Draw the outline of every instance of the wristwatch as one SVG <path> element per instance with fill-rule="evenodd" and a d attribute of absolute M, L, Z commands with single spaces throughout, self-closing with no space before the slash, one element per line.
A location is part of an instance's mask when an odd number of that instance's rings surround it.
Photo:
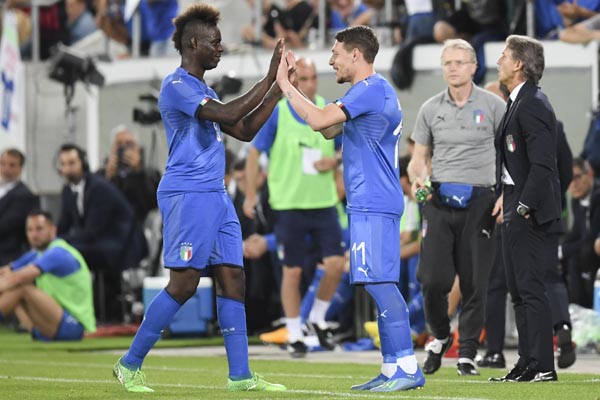
<path fill-rule="evenodd" d="M 530 210 L 529 207 L 520 203 L 519 203 L 516 209 L 517 214 L 524 217 L 529 214 Z"/>

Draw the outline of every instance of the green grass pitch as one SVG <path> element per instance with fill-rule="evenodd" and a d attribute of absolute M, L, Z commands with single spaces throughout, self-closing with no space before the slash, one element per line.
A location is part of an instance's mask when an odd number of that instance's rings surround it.
<path fill-rule="evenodd" d="M 285 384 L 290 391 L 283 393 L 230 393 L 225 391 L 227 366 L 225 357 L 149 356 L 144 365 L 149 385 L 157 391 L 149 394 L 133 394 L 125 392 L 111 375 L 112 367 L 118 356 L 98 350 L 126 349 L 132 338 L 101 338 L 87 339 L 79 343 L 35 343 L 25 334 L 18 334 L 0 327 L 0 400 L 58 399 L 178 399 L 384 399 L 388 398 L 449 400 L 468 399 L 521 399 L 530 400 L 545 399 L 560 400 L 565 399 L 600 400 L 600 375 L 560 373 L 558 382 L 538 384 L 520 383 L 488 383 L 487 378 L 502 371 L 483 369 L 480 377 L 459 378 L 454 368 L 443 368 L 432 376 L 428 376 L 426 385 L 422 390 L 384 394 L 350 391 L 350 385 L 364 382 L 378 373 L 378 366 L 370 364 L 352 364 L 251 360 L 251 368 L 270 381 Z M 157 347 L 220 345 L 220 338 L 208 339 L 160 340 Z"/>

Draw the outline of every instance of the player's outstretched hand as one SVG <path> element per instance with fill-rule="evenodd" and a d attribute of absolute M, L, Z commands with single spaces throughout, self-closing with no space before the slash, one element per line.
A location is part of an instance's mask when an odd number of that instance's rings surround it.
<path fill-rule="evenodd" d="M 274 49 L 270 63 L 269 70 L 267 74 L 269 78 L 273 81 L 275 80 L 278 68 L 282 59 L 283 59 L 282 55 L 284 50 L 285 50 L 284 46 L 285 42 L 284 38 L 280 38 L 277 43 Z"/>
<path fill-rule="evenodd" d="M 295 63 L 294 54 L 291 50 L 288 50 L 282 58 L 279 65 L 277 72 L 277 82 L 280 83 L 290 80 L 290 77 L 295 75 L 296 69 Z"/>

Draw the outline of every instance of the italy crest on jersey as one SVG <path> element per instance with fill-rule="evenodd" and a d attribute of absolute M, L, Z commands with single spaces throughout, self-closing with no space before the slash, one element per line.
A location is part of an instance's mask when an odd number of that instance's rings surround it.
<path fill-rule="evenodd" d="M 484 114 L 483 110 L 479 109 L 473 111 L 473 115 L 474 121 L 476 124 L 480 124 L 483 122 L 484 118 Z"/>
<path fill-rule="evenodd" d="M 185 242 L 180 244 L 180 258 L 184 261 L 188 262 L 187 261 L 191 260 L 192 256 L 192 243 L 187 243 Z"/>
<path fill-rule="evenodd" d="M 514 139 L 512 135 L 507 135 L 506 138 L 506 143 L 508 151 L 513 152 L 516 150 L 516 145 Z"/>

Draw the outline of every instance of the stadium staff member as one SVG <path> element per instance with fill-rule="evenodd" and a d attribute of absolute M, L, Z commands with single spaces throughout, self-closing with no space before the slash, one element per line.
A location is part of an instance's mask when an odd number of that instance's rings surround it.
<path fill-rule="evenodd" d="M 26 222 L 26 235 L 32 249 L 10 264 L 0 268 L 0 318 L 14 312 L 22 326 L 32 333 L 32 338 L 45 341 L 56 340 L 81 340 L 85 331 L 93 333 L 96 329 L 92 295 L 92 286 L 90 273 L 87 265 L 80 253 L 63 239 L 56 238 L 56 227 L 49 212 L 34 209 L 28 214 Z"/>

